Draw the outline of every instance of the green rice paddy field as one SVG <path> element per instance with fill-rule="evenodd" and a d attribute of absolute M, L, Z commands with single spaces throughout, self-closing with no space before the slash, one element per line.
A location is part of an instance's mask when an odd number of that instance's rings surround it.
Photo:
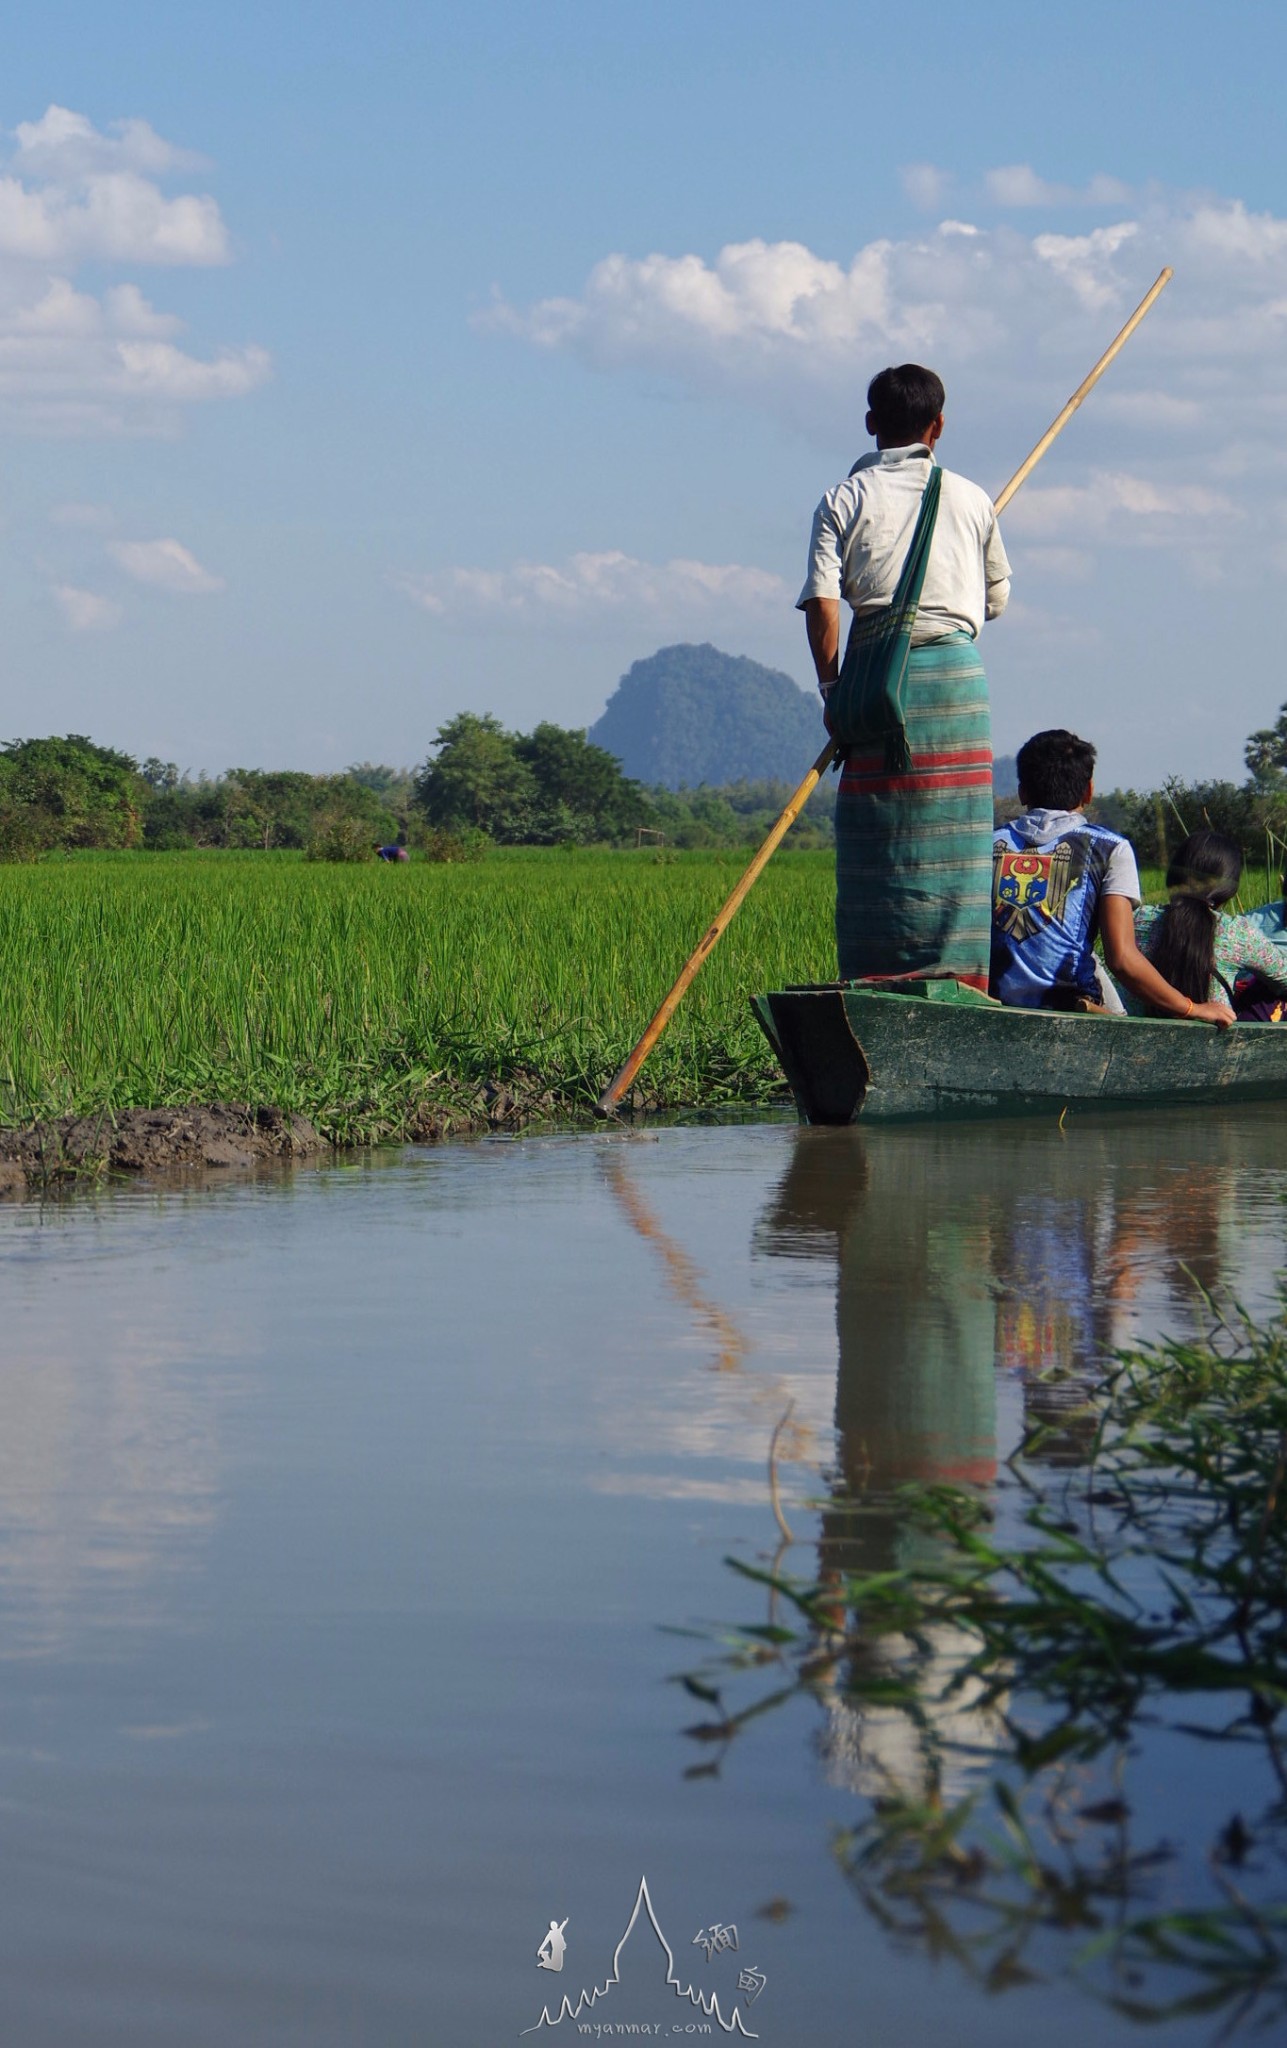
<path fill-rule="evenodd" d="M 472 865 L 329 866 L 286 854 L 78 855 L 0 871 L 0 1106 L 7 1122 L 65 1111 L 220 1100 L 272 1103 L 307 1114 L 332 1139 L 361 1142 L 418 1128 L 436 1106 L 464 1116 L 485 1082 L 504 1082 L 529 1104 L 552 1090 L 557 1111 L 587 1107 L 626 1054 L 746 862 L 744 854 L 513 850 Z M 779 1075 L 746 1005 L 750 991 L 778 982 L 833 974 L 831 858 L 825 852 L 780 853 L 701 975 L 642 1077 L 647 1100 L 665 1106 L 763 1102 L 782 1089 Z"/>
<path fill-rule="evenodd" d="M 220 1100 L 272 1103 L 307 1114 L 334 1140 L 363 1142 L 476 1116 L 485 1084 L 502 1082 L 515 1094 L 515 1110 L 584 1111 L 626 1054 L 744 865 L 744 852 L 666 853 L 513 849 L 474 865 L 328 866 L 287 854 L 78 855 L 0 869 L 0 1115 L 14 1122 L 66 1111 Z M 789 980 L 827 979 L 834 973 L 831 855 L 784 850 L 775 859 L 697 980 L 641 1078 L 643 1099 L 658 1108 L 762 1103 L 781 1095 L 781 1079 L 747 1007 L 748 993 Z"/>

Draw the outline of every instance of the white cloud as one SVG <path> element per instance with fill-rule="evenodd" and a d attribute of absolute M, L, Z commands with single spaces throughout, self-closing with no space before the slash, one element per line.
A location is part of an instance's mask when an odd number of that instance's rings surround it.
<path fill-rule="evenodd" d="M 15 307 L 7 317 L 0 315 L 0 337 L 38 336 L 63 341 L 105 336 L 127 338 L 169 336 L 180 330 L 182 323 L 172 316 L 157 313 L 134 284 L 109 289 L 101 299 L 77 291 L 67 278 L 51 277 L 39 297 Z"/>
<path fill-rule="evenodd" d="M 864 386 L 875 368 L 909 358 L 933 363 L 948 387 L 947 457 L 994 487 L 1058 410 L 1166 264 L 1175 279 L 1006 519 L 1017 540 L 1063 547 L 1062 573 L 1107 543 L 1169 549 L 1184 570 L 1243 578 L 1268 574 L 1267 544 L 1253 520 L 1258 509 L 1271 518 L 1287 487 L 1273 455 L 1280 422 L 1287 425 L 1287 217 L 1251 212 L 1240 200 L 1151 189 L 1126 202 L 1113 180 L 1093 179 L 1079 197 L 1123 209 L 1107 222 L 1072 235 L 1039 207 L 1068 204 L 1070 193 L 1010 170 L 1003 188 L 1040 204 L 1031 221 L 986 226 L 959 220 L 868 243 L 843 259 L 796 242 L 741 241 L 712 253 L 610 254 L 594 265 L 580 290 L 517 308 L 500 300 L 480 321 L 541 349 L 572 355 L 596 371 L 659 378 L 723 406 L 750 405 L 781 418 L 836 456 L 861 453 Z M 1248 391 L 1264 433 L 1250 463 L 1241 457 L 1248 441 Z"/>
<path fill-rule="evenodd" d="M 270 372 L 270 358 L 265 350 L 255 347 L 225 352 L 213 360 L 201 361 L 166 343 L 120 342 L 117 352 L 123 378 L 131 392 L 155 398 L 186 402 L 245 395 L 263 382 Z"/>
<path fill-rule="evenodd" d="M 1130 202 L 1132 196 L 1130 188 L 1117 179 L 1101 174 L 1092 178 L 1085 187 L 1076 187 L 1050 183 L 1042 179 L 1027 163 L 993 169 L 986 174 L 984 182 L 988 195 L 995 203 L 1008 208 L 1030 208 L 1058 206 L 1118 206 Z"/>
<path fill-rule="evenodd" d="M 206 570 L 184 546 L 172 537 L 149 541 L 122 541 L 108 543 L 108 550 L 126 574 L 138 582 L 178 595 L 202 595 L 221 591 L 225 587 L 223 579 Z"/>
<path fill-rule="evenodd" d="M 1227 262 L 1262 265 L 1281 260 L 1287 253 L 1287 222 L 1268 214 L 1249 214 L 1241 200 L 1228 203 L 1200 205 L 1193 213 L 1190 225 L 1190 237 L 1195 250 Z"/>
<path fill-rule="evenodd" d="M 1029 543 L 1022 550 L 1023 567 L 1041 571 L 1061 581 L 1074 582 L 1087 582 L 1092 575 L 1095 564 L 1094 555 L 1088 549 L 1054 545 L 1038 545 Z M 1021 606 L 1016 616 L 1023 617 Z"/>
<path fill-rule="evenodd" d="M 1044 656 L 1052 654 L 1062 663 L 1073 653 L 1084 653 L 1102 644 L 1104 629 L 1093 613 L 1088 617 L 1084 612 L 1075 615 L 1065 614 L 1028 603 L 1021 599 L 1013 599 L 1007 609 L 1006 617 L 1012 627 L 1020 629 L 1027 648 Z"/>
<path fill-rule="evenodd" d="M 214 199 L 189 194 L 167 199 L 154 183 L 128 171 L 94 174 L 75 188 L 51 187 L 33 190 L 14 176 L 0 177 L 0 256 L 46 265 L 94 261 L 206 266 L 230 261 L 229 241 L 218 207 Z"/>
<path fill-rule="evenodd" d="M 698 360 L 744 364 L 852 344 L 861 338 L 923 327 L 919 308 L 896 309 L 890 300 L 889 242 L 872 242 L 846 268 L 797 244 L 754 241 L 724 247 L 710 266 L 695 254 L 671 258 L 656 253 L 640 260 L 613 254 L 595 265 L 581 299 L 548 298 L 523 315 L 498 305 L 491 317 L 544 347 L 570 349 L 605 367 L 633 360 L 682 371 Z"/>
<path fill-rule="evenodd" d="M 109 507 L 74 501 L 54 508 L 50 515 L 51 523 L 57 526 L 76 530 L 95 531 L 109 530 L 114 523 L 114 515 Z"/>
<path fill-rule="evenodd" d="M 435 615 L 479 611 L 570 621 L 600 612 L 670 617 L 711 611 L 780 606 L 789 601 L 786 585 L 778 575 L 752 567 L 678 559 L 659 564 L 644 562 L 619 551 L 576 553 L 561 565 L 521 562 L 505 568 L 455 568 L 425 576 L 395 576 L 392 582 L 416 604 Z"/>
<path fill-rule="evenodd" d="M 144 119 L 119 120 L 110 124 L 107 135 L 97 130 L 86 117 L 52 103 L 38 122 L 18 123 L 14 156 L 21 169 L 40 177 L 67 179 L 87 176 L 96 172 L 125 169 L 161 176 L 174 171 L 207 169 L 205 158 L 164 141 Z"/>
<path fill-rule="evenodd" d="M 1238 508 L 1226 494 L 1203 484 L 1155 481 L 1135 474 L 1094 470 L 1086 484 L 1031 485 L 1005 515 L 1007 531 L 1042 538 L 1085 539 L 1111 529 L 1117 538 L 1152 544 L 1158 536 L 1159 523 L 1173 533 L 1201 522 L 1226 523 L 1239 517 Z"/>
<path fill-rule="evenodd" d="M 1117 294 L 1117 277 L 1114 262 L 1119 253 L 1139 232 L 1138 222 L 1126 221 L 1076 237 L 1046 233 L 1036 237 L 1032 245 L 1036 255 L 1070 286 L 1084 307 L 1093 310 L 1113 304 Z"/>
<path fill-rule="evenodd" d="M 267 352 L 254 346 L 193 353 L 179 345 L 183 321 L 152 304 L 136 281 L 122 279 L 96 293 L 80 289 L 75 279 L 83 264 L 214 267 L 231 261 L 230 238 L 215 200 L 208 195 L 164 192 L 157 181 L 198 167 L 201 160 L 165 141 L 144 120 L 121 120 L 102 133 L 82 115 L 53 105 L 38 121 L 19 124 L 9 166 L 0 166 L 0 427 L 26 432 L 70 434 L 170 433 L 176 430 L 189 403 L 242 396 L 263 383 L 271 369 Z"/>
<path fill-rule="evenodd" d="M 987 232 L 955 220 L 911 239 L 870 241 L 845 264 L 795 243 L 747 242 L 725 246 L 709 262 L 699 255 L 608 256 L 594 266 L 580 295 L 546 298 L 523 310 L 499 300 L 479 321 L 521 336 L 539 348 L 575 354 L 596 370 L 638 369 L 723 398 L 751 397 L 811 431 L 833 437 L 837 401 L 854 411 L 871 371 L 889 360 L 945 358 L 942 368 L 980 360 L 1004 361 L 1013 348 L 1009 330 L 1016 317 L 1030 327 L 1033 302 L 1045 311 L 1055 296 L 1066 309 L 1069 291 L 1028 242 L 1009 229 Z"/>
<path fill-rule="evenodd" d="M 1136 389 L 1124 392 L 1101 388 L 1095 396 L 1096 411 L 1105 418 L 1119 422 L 1129 430 L 1154 429 L 1163 434 L 1191 431 L 1201 423 L 1204 409 L 1198 399 L 1181 397 L 1164 391 L 1143 391 Z"/>
<path fill-rule="evenodd" d="M 121 606 L 113 600 L 95 592 L 65 583 L 54 585 L 54 594 L 69 630 L 76 633 L 100 632 L 113 629 L 119 624 L 123 615 Z"/>
<path fill-rule="evenodd" d="M 934 212 L 941 206 L 946 193 L 953 181 L 951 174 L 927 162 L 915 162 L 902 167 L 899 174 L 904 191 L 913 204 L 925 212 Z"/>
<path fill-rule="evenodd" d="M 696 253 L 604 256 L 579 291 L 516 308 L 499 297 L 478 323 L 520 336 L 539 348 L 571 353 L 595 368 L 662 374 L 689 388 L 754 399 L 832 436 L 836 400 L 850 402 L 874 367 L 903 353 L 932 358 L 953 384 L 999 392 L 1085 370 L 1166 262 L 1176 269 L 1176 283 L 1113 374 L 1112 390 L 1136 389 L 1157 418 L 1159 406 L 1209 406 L 1215 394 L 1240 392 L 1245 372 L 1226 362 L 1229 352 L 1274 356 L 1271 379 L 1284 383 L 1279 365 L 1287 332 L 1287 219 L 1249 214 L 1241 202 L 1152 193 L 1134 214 L 1081 234 L 952 220 L 902 239 L 876 238 L 844 261 L 794 242 L 728 244 L 709 259 Z"/>
<path fill-rule="evenodd" d="M 154 309 L 135 285 L 110 288 L 101 298 L 78 291 L 66 278 L 51 278 L 36 297 L 6 308 L 0 298 L 0 423 L 25 431 L 118 433 L 172 431 L 187 404 L 245 395 L 264 382 L 272 370 L 268 352 L 256 347 L 221 351 L 210 360 L 191 354 L 169 339 L 180 323 Z"/>

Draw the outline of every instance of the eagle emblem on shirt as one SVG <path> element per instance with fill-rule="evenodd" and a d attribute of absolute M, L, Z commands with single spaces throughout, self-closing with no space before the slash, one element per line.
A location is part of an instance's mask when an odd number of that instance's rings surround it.
<path fill-rule="evenodd" d="M 1050 851 L 1015 850 L 999 844 L 994 847 L 993 876 L 994 920 L 1001 932 L 1021 943 L 1038 931 L 1042 920 L 1060 924 L 1067 898 L 1080 875 L 1074 873 L 1074 850 L 1068 841 L 1061 841 Z"/>

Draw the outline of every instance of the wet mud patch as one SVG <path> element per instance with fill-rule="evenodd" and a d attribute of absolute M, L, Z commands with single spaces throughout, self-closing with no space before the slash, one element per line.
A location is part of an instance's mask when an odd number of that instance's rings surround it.
<path fill-rule="evenodd" d="M 11 1196 L 109 1172 L 140 1173 L 246 1168 L 272 1161 L 288 1161 L 313 1156 L 330 1148 L 309 1121 L 278 1108 L 217 1103 L 177 1107 L 134 1109 L 64 1117 L 0 1131 L 0 1195 Z"/>

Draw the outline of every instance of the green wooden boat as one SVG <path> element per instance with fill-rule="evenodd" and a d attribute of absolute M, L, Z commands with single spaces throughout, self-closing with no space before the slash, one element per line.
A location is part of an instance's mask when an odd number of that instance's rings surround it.
<path fill-rule="evenodd" d="M 868 1120 L 1058 1113 L 1065 1108 L 1121 1108 L 1229 1104 L 1287 1097 L 1287 1025 L 1246 1023 L 1227 1030 L 1175 1021 L 1009 1009 L 952 980 L 879 985 L 856 983 L 796 987 L 755 997 L 751 1005 L 783 1068 L 803 1121 L 816 1125 Z"/>

